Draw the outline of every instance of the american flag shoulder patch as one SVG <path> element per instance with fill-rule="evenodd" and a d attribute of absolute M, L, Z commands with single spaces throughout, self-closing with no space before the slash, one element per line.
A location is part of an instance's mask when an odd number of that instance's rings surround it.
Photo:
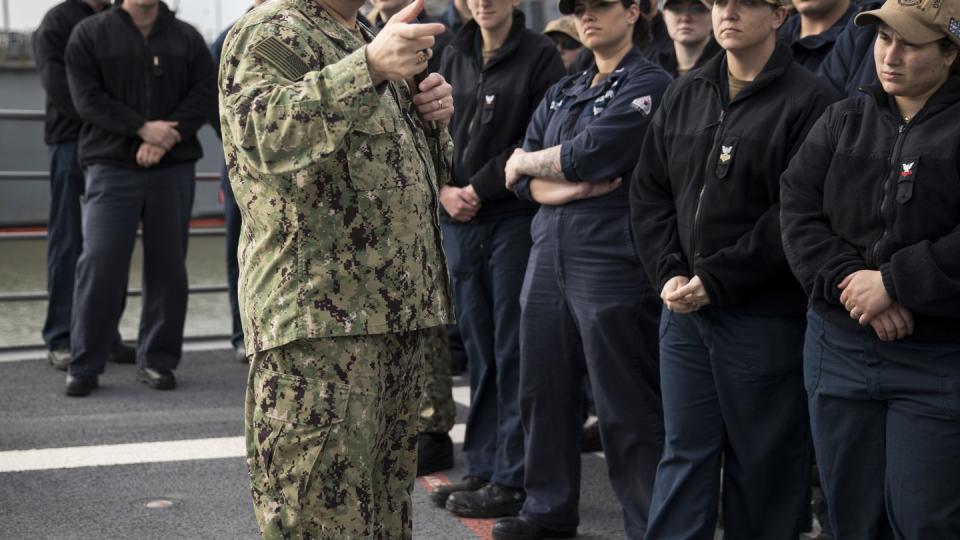
<path fill-rule="evenodd" d="M 267 62 L 280 71 L 281 74 L 288 79 L 295 81 L 301 79 L 304 75 L 310 71 L 309 66 L 292 50 L 275 37 L 271 36 L 261 42 L 254 47 L 253 51 L 255 55 Z"/>

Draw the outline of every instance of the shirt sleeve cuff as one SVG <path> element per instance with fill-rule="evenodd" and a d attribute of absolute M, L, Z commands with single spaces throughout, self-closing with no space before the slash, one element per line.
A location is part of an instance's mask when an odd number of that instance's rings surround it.
<path fill-rule="evenodd" d="M 530 188 L 531 177 L 527 176 L 524 176 L 515 183 L 512 188 L 513 191 L 518 198 L 532 202 L 536 202 L 532 195 Z"/>
<path fill-rule="evenodd" d="M 897 299 L 894 279 L 892 275 L 891 263 L 886 263 L 880 266 L 880 271 L 883 285 L 889 297 L 894 301 L 898 301 Z"/>
<path fill-rule="evenodd" d="M 680 276 L 688 276 L 689 272 L 685 272 L 679 269 L 674 269 L 664 273 L 662 278 L 660 280 L 659 288 L 656 292 L 658 296 L 669 281 L 675 277 Z"/>
<path fill-rule="evenodd" d="M 704 270 L 703 268 L 697 268 L 695 275 L 699 277 L 703 286 L 704 290 L 712 305 L 719 307 L 724 307 L 725 303 L 723 298 L 720 298 L 719 285 L 712 275 Z"/>
<path fill-rule="evenodd" d="M 574 153 L 574 145 L 568 141 L 561 144 L 561 168 L 564 175 L 565 179 L 571 182 L 582 182 L 583 178 L 578 173 L 576 169 L 576 161 Z"/>
<path fill-rule="evenodd" d="M 139 137 L 138 133 L 141 128 L 146 124 L 147 120 L 141 117 L 133 117 L 129 119 L 129 124 L 127 128 L 128 135 L 132 137 Z"/>

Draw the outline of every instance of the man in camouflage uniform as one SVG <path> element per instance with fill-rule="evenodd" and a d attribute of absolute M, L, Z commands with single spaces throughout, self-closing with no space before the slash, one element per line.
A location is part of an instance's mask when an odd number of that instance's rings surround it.
<path fill-rule="evenodd" d="M 225 155 L 243 223 L 239 249 L 241 301 L 246 349 L 252 354 L 246 406 L 247 455 L 257 519 L 264 538 L 410 538 L 418 415 L 427 328 L 449 323 L 453 312 L 438 224 L 438 176 L 448 172 L 451 144 L 445 129 L 452 107 L 451 88 L 439 75 L 431 74 L 417 87 L 406 81 L 425 68 L 429 49 L 443 25 L 411 25 L 424 0 L 397 14 L 375 39 L 355 22 L 362 0 L 274 0 L 241 18 L 226 39 L 220 73 L 221 119 Z"/>

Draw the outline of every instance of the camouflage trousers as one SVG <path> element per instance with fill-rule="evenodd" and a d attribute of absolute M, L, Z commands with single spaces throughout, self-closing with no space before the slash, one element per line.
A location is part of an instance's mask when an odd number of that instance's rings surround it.
<path fill-rule="evenodd" d="M 425 369 L 423 383 L 423 392 L 420 410 L 420 432 L 447 433 L 454 427 L 456 410 L 452 394 L 451 367 L 451 360 L 446 329 L 441 326 L 424 330 L 425 346 Z"/>
<path fill-rule="evenodd" d="M 246 451 L 256 517 L 264 539 L 275 539 L 408 539 L 412 536 L 410 495 L 415 481 L 418 417 L 424 360 L 425 332 L 414 332 L 301 340 L 253 355 L 248 382 L 245 419 Z"/>

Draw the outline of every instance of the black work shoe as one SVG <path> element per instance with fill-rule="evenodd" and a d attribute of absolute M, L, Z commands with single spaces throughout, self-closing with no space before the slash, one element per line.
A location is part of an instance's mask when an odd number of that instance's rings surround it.
<path fill-rule="evenodd" d="M 50 364 L 56 369 L 62 371 L 66 371 L 71 361 L 71 353 L 69 349 L 55 349 L 48 351 L 47 358 Z"/>
<path fill-rule="evenodd" d="M 68 374 L 66 378 L 65 389 L 65 395 L 75 397 L 81 397 L 89 395 L 93 389 L 98 388 L 98 377 L 95 375 L 74 375 Z"/>
<path fill-rule="evenodd" d="M 176 384 L 176 380 L 172 371 L 168 369 L 158 368 L 140 368 L 137 372 L 137 381 L 141 382 L 154 389 L 161 390 L 171 390 L 175 388 Z"/>
<path fill-rule="evenodd" d="M 134 364 L 136 361 L 136 349 L 119 341 L 114 344 L 114 345 L 109 355 L 108 360 L 111 362 L 121 364 Z"/>
<path fill-rule="evenodd" d="M 446 503 L 447 510 L 460 517 L 473 518 L 492 518 L 518 515 L 525 499 L 525 491 L 520 488 L 513 488 L 490 482 L 478 490 L 458 492 L 451 494 Z"/>
<path fill-rule="evenodd" d="M 454 464 L 453 442 L 448 434 L 426 432 L 418 434 L 417 455 L 417 476 L 422 476 L 453 468 Z"/>
<path fill-rule="evenodd" d="M 488 482 L 478 477 L 469 475 L 464 477 L 459 483 L 445 485 L 437 487 L 430 495 L 431 500 L 438 508 L 445 508 L 447 500 L 452 493 L 466 491 L 474 491 L 483 487 Z"/>
<path fill-rule="evenodd" d="M 577 530 L 559 530 L 542 527 L 535 523 L 524 517 L 508 517 L 497 521 L 492 530 L 492 538 L 495 540 L 531 540 L 561 538 L 574 538 L 577 534 Z"/>

